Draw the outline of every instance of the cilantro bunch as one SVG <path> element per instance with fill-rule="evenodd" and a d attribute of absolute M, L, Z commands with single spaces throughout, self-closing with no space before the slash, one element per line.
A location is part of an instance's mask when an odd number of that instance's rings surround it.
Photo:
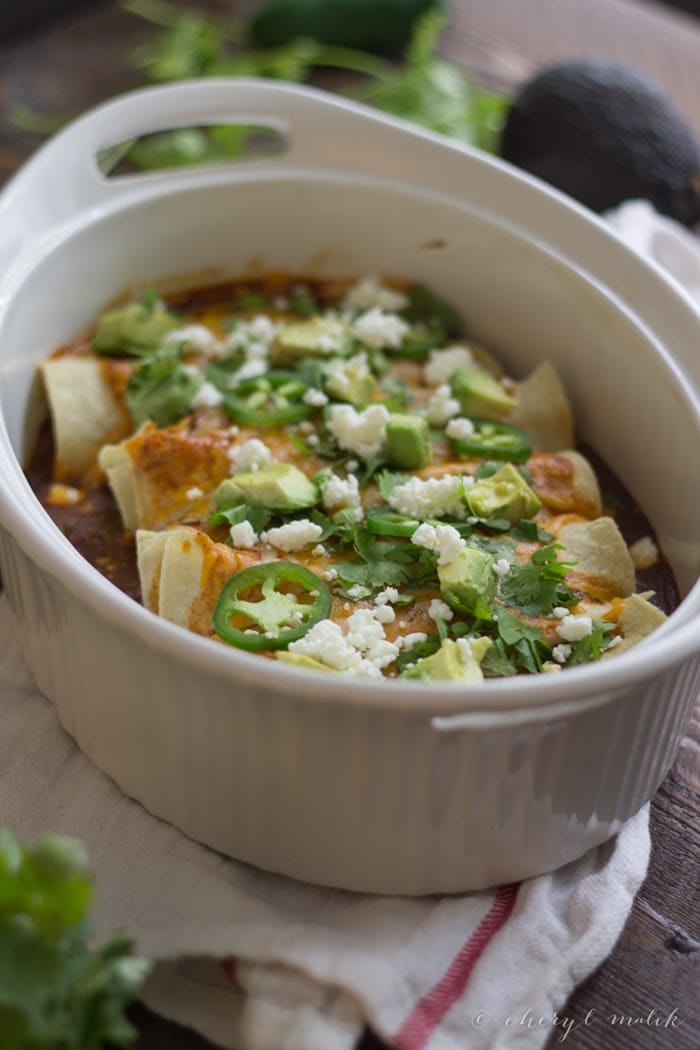
<path fill-rule="evenodd" d="M 124 1007 L 134 997 L 146 973 L 148 963 L 132 955 L 130 940 L 119 934 L 94 951 L 88 945 L 90 929 L 87 914 L 94 894 L 91 881 L 85 873 L 85 853 L 77 841 L 48 835 L 31 846 L 20 844 L 8 828 L 0 831 L 0 1050 L 98 1050 L 106 1043 L 120 1047 L 133 1041 L 135 1033 L 124 1017 Z"/>

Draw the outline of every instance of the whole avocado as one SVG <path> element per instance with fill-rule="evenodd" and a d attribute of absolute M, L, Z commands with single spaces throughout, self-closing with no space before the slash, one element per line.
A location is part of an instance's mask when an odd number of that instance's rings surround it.
<path fill-rule="evenodd" d="M 403 50 L 410 41 L 415 23 L 426 11 L 442 9 L 442 0 L 272 0 L 256 15 L 250 26 L 250 34 L 254 43 L 261 47 L 277 47 L 301 37 L 311 38 L 324 44 L 354 48 L 380 54 L 394 54 Z"/>
<path fill-rule="evenodd" d="M 700 220 L 700 148 L 694 134 L 660 90 L 635 71 L 614 62 L 585 60 L 560 63 L 539 73 L 521 89 L 510 108 L 502 134 L 501 149 L 502 157 L 562 190 L 598 213 L 631 199 L 648 199 L 657 210 L 689 226 Z"/>

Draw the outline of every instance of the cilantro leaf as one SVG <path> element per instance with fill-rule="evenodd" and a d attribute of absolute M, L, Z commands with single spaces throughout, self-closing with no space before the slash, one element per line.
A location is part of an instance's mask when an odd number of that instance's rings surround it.
<path fill-rule="evenodd" d="M 514 565 L 509 574 L 504 578 L 501 588 L 501 597 L 508 605 L 517 606 L 528 616 L 549 615 L 555 606 L 570 604 L 574 599 L 573 593 L 564 580 L 565 576 L 573 567 L 573 563 L 561 562 L 557 560 L 557 551 L 564 548 L 556 543 L 541 548 L 534 552 L 530 561 L 521 565 Z"/>
<path fill-rule="evenodd" d="M 438 635 L 430 636 L 424 641 L 418 642 L 408 649 L 401 652 L 397 658 L 396 662 L 397 670 L 401 673 L 418 660 L 431 655 L 439 649 L 441 643 Z"/>
<path fill-rule="evenodd" d="M 208 520 L 210 526 L 225 524 L 232 526 L 245 521 L 249 521 L 253 529 L 258 534 L 265 529 L 273 516 L 272 512 L 267 509 L 253 506 L 243 503 L 226 505 L 211 514 Z"/>
<path fill-rule="evenodd" d="M 572 653 L 566 662 L 567 666 L 581 664 L 599 660 L 610 644 L 611 635 L 615 628 L 614 624 L 599 620 L 594 620 L 591 634 L 576 642 L 572 643 Z"/>
<path fill-rule="evenodd" d="M 167 344 L 148 356 L 129 378 L 126 391 L 126 402 L 135 425 L 139 426 L 148 420 L 160 427 L 168 426 L 191 412 L 191 401 L 201 384 L 201 379 L 188 373 L 180 361 L 181 349 L 180 344 Z"/>

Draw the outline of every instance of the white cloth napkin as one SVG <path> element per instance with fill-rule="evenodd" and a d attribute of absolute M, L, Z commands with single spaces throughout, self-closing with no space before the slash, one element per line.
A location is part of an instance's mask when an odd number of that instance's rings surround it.
<path fill-rule="evenodd" d="M 156 962 L 143 997 L 154 1009 L 197 1030 L 222 1046 L 242 1050 L 351 1050 L 366 1022 L 396 1050 L 532 1050 L 543 1045 L 555 1027 L 561 1036 L 582 1022 L 561 1012 L 569 994 L 610 952 L 625 922 L 649 861 L 648 806 L 614 839 L 554 873 L 493 891 L 454 896 L 413 899 L 380 898 L 304 885 L 225 858 L 192 841 L 127 798 L 83 756 L 61 728 L 50 704 L 38 694 L 22 661 L 14 624 L 6 599 L 0 599 L 0 821 L 28 840 L 50 831 L 76 836 L 87 844 L 97 885 L 96 934 L 101 940 L 119 926 L 134 935 L 139 951 Z M 700 252 L 690 234 L 656 215 L 645 202 L 631 202 L 609 217 L 615 228 L 638 250 L 654 255 L 700 302 Z"/>
<path fill-rule="evenodd" d="M 613 840 L 555 873 L 492 891 L 455 896 L 405 899 L 368 896 L 302 884 L 225 858 L 192 841 L 133 802 L 85 758 L 59 724 L 51 704 L 36 691 L 22 659 L 15 624 L 5 597 L 0 602 L 0 821 L 29 841 L 48 831 L 80 837 L 87 845 L 98 890 L 94 917 L 99 940 L 119 927 L 135 936 L 139 952 L 158 962 L 145 990 L 145 1001 L 162 1014 L 190 1025 L 223 1046 L 240 1050 L 351 1050 L 366 1023 L 398 1050 L 453 1050 L 542 1046 L 570 991 L 604 959 L 616 941 L 647 868 L 649 850 L 647 807 Z"/>

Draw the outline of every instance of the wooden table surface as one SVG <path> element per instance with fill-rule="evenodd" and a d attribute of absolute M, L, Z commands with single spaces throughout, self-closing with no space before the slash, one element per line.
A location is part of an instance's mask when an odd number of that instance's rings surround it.
<path fill-rule="evenodd" d="M 680 746 L 675 764 L 653 800 L 651 821 L 653 842 L 651 866 L 626 927 L 611 957 L 572 995 L 565 1014 L 581 1022 L 592 1009 L 600 1019 L 613 1011 L 634 1018 L 669 1017 L 675 1009 L 681 1025 L 664 1029 L 649 1023 L 620 1028 L 602 1024 L 583 1025 L 565 1040 L 569 1050 L 699 1050 L 700 1035 L 700 709 Z M 537 67 L 562 58 L 592 55 L 616 57 L 648 73 L 660 84 L 700 135 L 700 21 L 647 0 L 453 0 L 453 19 L 442 45 L 443 51 L 493 85 L 511 90 Z M 12 173 L 41 141 L 37 136 L 18 131 L 9 120 L 10 111 L 19 105 L 50 112 L 76 113 L 138 82 L 126 62 L 132 46 L 149 38 L 153 30 L 109 1 L 66 14 L 21 36 L 0 42 L 0 182 Z M 166 1022 L 138 1005 L 131 1013 L 139 1032 L 136 1050 L 201 1050 L 210 1045 L 198 1036 Z M 240 13 L 255 4 L 209 0 L 198 8 L 226 7 Z M 379 1050 L 381 1044 L 366 1032 L 360 1050 Z M 549 1047 L 560 1045 L 553 1036 Z M 470 1046 L 465 1032 L 464 1050 Z"/>

